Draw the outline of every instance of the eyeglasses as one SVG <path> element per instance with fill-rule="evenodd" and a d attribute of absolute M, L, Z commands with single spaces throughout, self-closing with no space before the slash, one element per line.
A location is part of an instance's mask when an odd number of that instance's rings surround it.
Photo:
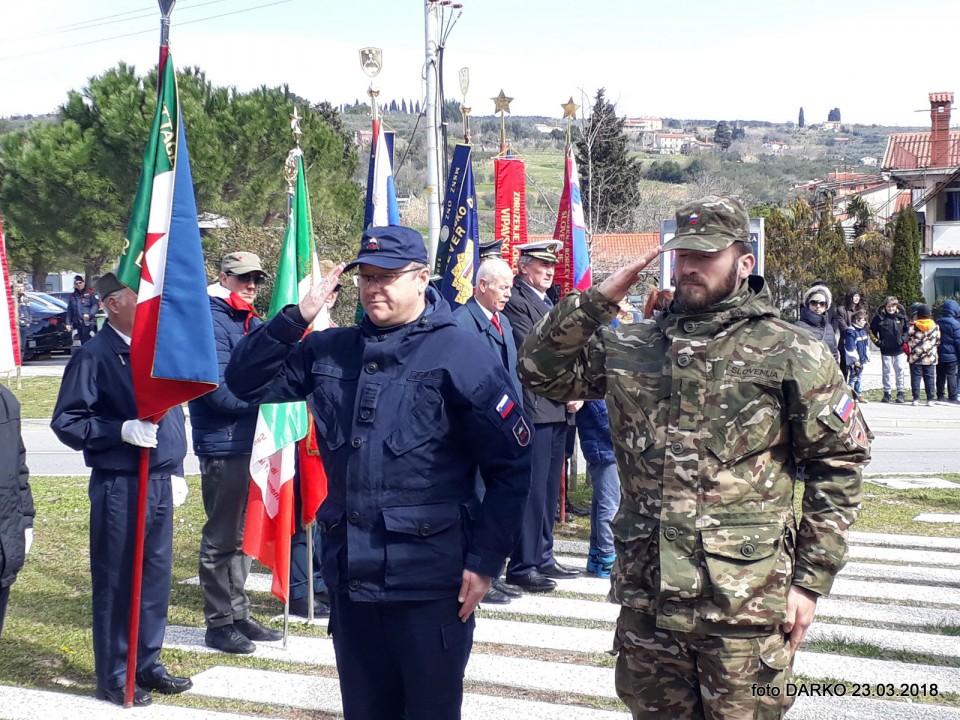
<path fill-rule="evenodd" d="M 354 286 L 359 288 L 361 284 L 368 285 L 372 284 L 376 287 L 381 288 L 391 285 L 394 282 L 401 276 L 410 273 L 419 272 L 424 268 L 417 267 L 393 273 L 388 273 L 376 275 L 368 275 L 358 274 L 353 276 L 353 282 Z"/>
<path fill-rule="evenodd" d="M 826 307 L 827 305 L 826 301 L 817 301 L 813 300 L 809 302 L 810 307 L 811 306 L 819 306 Z"/>
<path fill-rule="evenodd" d="M 244 284 L 249 284 L 252 280 L 258 287 L 266 282 L 266 278 L 263 274 L 252 272 L 241 274 L 239 274 L 228 272 L 227 275 L 237 278 L 238 281 Z"/>

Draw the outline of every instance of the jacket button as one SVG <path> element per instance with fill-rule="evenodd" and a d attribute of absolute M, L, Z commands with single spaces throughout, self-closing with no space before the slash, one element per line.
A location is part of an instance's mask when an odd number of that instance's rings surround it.
<path fill-rule="evenodd" d="M 360 516 L 358 512 L 355 511 L 350 513 L 348 519 L 351 524 L 358 524 L 360 520 Z"/>
<path fill-rule="evenodd" d="M 429 535 L 432 527 L 428 524 L 422 524 L 419 529 L 419 533 L 421 536 L 425 536 Z"/>
<path fill-rule="evenodd" d="M 692 359 L 689 355 L 680 355 L 676 363 L 681 367 L 687 367 L 690 363 Z"/>
<path fill-rule="evenodd" d="M 684 446 L 682 442 L 676 441 L 671 444 L 671 451 L 675 454 L 681 454 L 684 450 Z"/>
<path fill-rule="evenodd" d="M 673 541 L 678 537 L 679 533 L 677 529 L 673 527 L 669 527 L 664 530 L 664 536 L 666 540 Z"/>
<path fill-rule="evenodd" d="M 360 415 L 361 419 L 366 420 L 370 419 L 370 418 L 372 414 L 370 410 L 369 409 L 365 409 L 361 411 Z"/>
<path fill-rule="evenodd" d="M 350 590 L 355 591 L 359 590 L 361 584 L 359 580 L 351 580 L 348 585 L 350 589 Z"/>
<path fill-rule="evenodd" d="M 741 549 L 741 554 L 746 557 L 751 557 L 755 552 L 755 547 L 750 543 L 744 545 Z"/>
<path fill-rule="evenodd" d="M 351 443 L 353 448 L 358 448 L 362 445 L 363 441 L 361 437 L 355 437 L 352 441 Z"/>
<path fill-rule="evenodd" d="M 662 609 L 662 613 L 667 616 L 671 616 L 676 614 L 678 607 L 672 602 L 668 602 L 663 605 Z"/>
<path fill-rule="evenodd" d="M 369 362 L 365 367 L 365 371 L 370 374 L 374 373 L 378 370 L 378 366 L 376 362 Z"/>
<path fill-rule="evenodd" d="M 684 332 L 689 333 L 693 333 L 697 328 L 698 323 L 691 321 L 686 321 L 683 325 Z"/>

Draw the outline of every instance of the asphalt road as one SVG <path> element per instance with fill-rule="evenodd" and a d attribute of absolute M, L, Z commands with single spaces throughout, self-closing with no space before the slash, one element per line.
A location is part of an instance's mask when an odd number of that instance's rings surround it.
<path fill-rule="evenodd" d="M 863 411 L 875 436 L 871 462 L 865 471 L 870 474 L 930 474 L 960 471 L 960 406 L 939 405 L 932 407 L 874 403 L 863 406 Z M 38 475 L 89 475 L 81 454 L 70 450 L 60 443 L 49 428 L 49 420 L 33 419 L 23 421 L 23 433 L 31 473 Z M 28 363 L 21 372 L 25 376 L 60 376 L 68 358 L 57 357 L 49 360 Z M 185 472 L 196 475 L 199 471 L 196 457 L 190 452 L 185 463 Z M 581 456 L 577 465 L 581 473 L 586 466 Z"/>

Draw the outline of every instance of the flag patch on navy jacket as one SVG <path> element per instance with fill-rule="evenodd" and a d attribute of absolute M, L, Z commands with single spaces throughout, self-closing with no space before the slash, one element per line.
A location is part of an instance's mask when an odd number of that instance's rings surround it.
<path fill-rule="evenodd" d="M 505 419 L 513 409 L 515 405 L 514 401 L 510 398 L 509 394 L 504 393 L 500 400 L 496 403 L 496 410 L 500 417 Z"/>

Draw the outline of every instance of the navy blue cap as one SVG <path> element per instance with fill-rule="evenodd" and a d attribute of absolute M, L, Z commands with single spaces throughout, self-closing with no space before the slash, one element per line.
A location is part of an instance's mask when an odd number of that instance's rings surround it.
<path fill-rule="evenodd" d="M 406 226 L 392 225 L 391 226 L 373 227 L 367 229 L 362 236 L 360 250 L 357 258 L 346 265 L 345 270 L 364 264 L 391 270 L 399 269 L 413 262 L 424 264 L 428 263 L 424 237 L 417 231 Z"/>

